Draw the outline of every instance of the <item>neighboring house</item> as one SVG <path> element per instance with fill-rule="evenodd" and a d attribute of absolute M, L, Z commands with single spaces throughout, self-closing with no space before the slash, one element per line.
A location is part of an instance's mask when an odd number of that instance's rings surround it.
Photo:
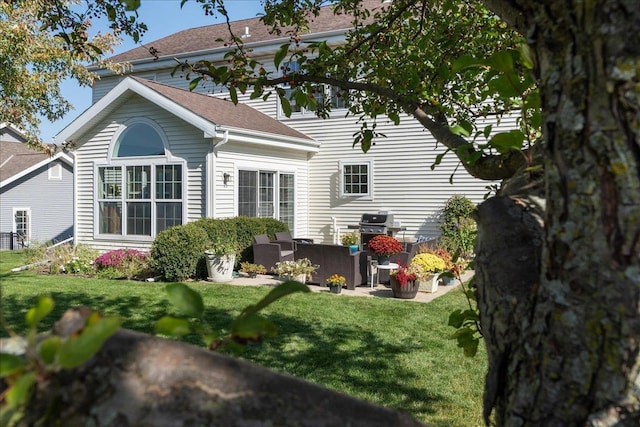
<path fill-rule="evenodd" d="M 17 233 L 26 244 L 36 242 L 43 243 L 61 241 L 73 237 L 73 159 L 62 151 L 52 156 L 36 151 L 25 144 L 21 131 L 8 124 L 0 124 L 0 230 L 3 234 L 2 249 L 7 249 L 10 242 L 6 238 L 7 233 Z"/>
<path fill-rule="evenodd" d="M 203 82 L 189 93 L 189 81 L 178 73 L 172 75 L 176 59 L 223 61 L 228 49 L 221 40 L 228 39 L 226 23 L 182 31 L 149 44 L 159 53 L 156 59 L 143 46 L 116 56 L 111 60 L 128 62 L 133 66 L 129 77 L 116 76 L 105 70 L 95 70 L 102 76 L 93 87 L 93 105 L 58 135 L 57 140 L 75 143 L 76 210 L 75 215 L 76 242 L 103 248 L 148 246 L 158 232 L 169 226 L 205 217 L 229 217 L 239 215 L 276 217 L 286 222 L 296 237 L 308 237 L 327 242 L 336 241 L 336 232 L 358 223 L 362 214 L 388 210 L 405 230 L 399 238 L 435 237 L 439 234 L 438 213 L 452 194 L 464 194 L 477 203 L 482 200 L 487 184 L 465 174 L 454 155 L 448 155 L 434 171 L 429 168 L 443 148 L 419 123 L 407 116 L 398 127 L 379 119 L 377 130 L 388 137 L 378 138 L 367 154 L 352 146 L 354 133 L 360 128 L 355 117 L 345 118 L 346 109 L 337 96 L 330 119 L 320 119 L 310 112 L 294 106 L 291 118 L 282 115 L 276 95 L 265 101 L 242 96 L 239 106 L 223 100 L 227 94 Z M 233 22 L 232 28 L 253 51 L 253 56 L 267 64 L 287 38 L 273 38 L 257 18 Z M 338 44 L 351 24 L 347 16 L 335 16 L 325 9 L 314 20 L 303 40 L 325 39 Z M 503 120 L 499 127 L 513 127 L 513 121 Z M 451 186 L 450 176 L 457 169 Z"/>

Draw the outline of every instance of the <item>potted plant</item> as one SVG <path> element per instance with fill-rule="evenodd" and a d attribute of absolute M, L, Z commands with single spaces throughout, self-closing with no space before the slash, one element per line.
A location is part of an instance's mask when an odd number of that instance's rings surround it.
<path fill-rule="evenodd" d="M 224 238 L 218 236 L 212 241 L 205 253 L 208 274 L 207 281 L 222 283 L 231 281 L 233 277 L 233 268 L 238 250 L 238 244 L 235 237 L 228 236 Z"/>
<path fill-rule="evenodd" d="M 392 255 L 402 252 L 403 249 L 401 244 L 398 240 L 391 236 L 382 234 L 374 237 L 368 242 L 367 246 L 378 258 L 378 264 L 384 265 L 388 265 Z"/>
<path fill-rule="evenodd" d="M 279 277 L 287 278 L 287 280 L 294 280 L 305 284 L 307 280 L 319 267 L 318 265 L 313 265 L 308 258 L 302 258 L 294 261 L 285 261 L 277 262 L 273 270 Z"/>
<path fill-rule="evenodd" d="M 345 234 L 341 237 L 341 241 L 342 245 L 347 246 L 351 247 L 350 248 L 351 253 L 355 253 L 357 252 L 359 248 L 358 243 L 359 245 L 359 234 L 357 231 L 353 231 Z"/>
<path fill-rule="evenodd" d="M 341 293 L 342 288 L 346 286 L 346 279 L 344 276 L 336 274 L 332 274 L 327 280 L 327 285 L 330 289 L 330 292 L 338 294 Z"/>
<path fill-rule="evenodd" d="M 445 264 L 445 267 L 443 271 L 447 271 L 453 274 L 444 275 L 439 277 L 444 285 L 449 285 L 453 282 L 455 274 L 453 271 L 454 267 L 455 267 L 451 253 L 446 249 L 442 247 L 437 247 L 437 248 L 424 251 L 426 253 L 431 253 L 437 256 L 443 260 Z"/>
<path fill-rule="evenodd" d="M 405 264 L 400 264 L 398 269 L 391 272 L 390 275 L 390 283 L 393 295 L 395 298 L 406 299 L 414 299 L 419 289 L 419 285 L 416 280 L 416 276 Z"/>
<path fill-rule="evenodd" d="M 242 262 L 240 265 L 240 272 L 247 274 L 251 278 L 255 278 L 259 274 L 266 274 L 266 269 L 264 265 L 247 262 Z"/>
<path fill-rule="evenodd" d="M 420 289 L 429 292 L 436 292 L 438 287 L 438 278 L 436 273 L 446 270 L 446 264 L 443 259 L 432 253 L 422 253 L 414 256 L 409 264 L 409 271 L 414 274 L 418 283 Z"/>

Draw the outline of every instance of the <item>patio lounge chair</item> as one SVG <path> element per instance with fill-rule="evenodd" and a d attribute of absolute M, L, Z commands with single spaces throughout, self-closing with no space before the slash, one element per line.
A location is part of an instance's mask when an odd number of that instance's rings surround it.
<path fill-rule="evenodd" d="M 294 261 L 294 243 L 286 244 L 288 242 L 282 242 L 278 243 L 272 242 L 266 234 L 254 236 L 253 252 L 254 256 L 254 263 L 264 265 L 268 272 L 272 272 L 277 262 L 289 260 Z"/>

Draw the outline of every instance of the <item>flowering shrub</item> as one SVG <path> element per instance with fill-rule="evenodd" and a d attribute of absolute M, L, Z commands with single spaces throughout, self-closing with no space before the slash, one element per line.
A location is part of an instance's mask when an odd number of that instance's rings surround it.
<path fill-rule="evenodd" d="M 433 254 L 437 256 L 443 260 L 445 264 L 445 270 L 449 270 L 453 268 L 454 266 L 453 259 L 451 253 L 447 250 L 443 248 L 438 248 L 434 249 L 431 249 L 424 252 Z"/>
<path fill-rule="evenodd" d="M 273 270 L 274 273 L 281 277 L 288 276 L 295 276 L 304 274 L 308 276 L 314 272 L 320 267 L 317 265 L 313 265 L 310 260 L 306 258 L 302 258 L 294 261 L 287 261 L 277 262 Z"/>
<path fill-rule="evenodd" d="M 372 252 L 377 255 L 388 256 L 402 252 L 403 250 L 401 243 L 396 239 L 390 236 L 386 235 L 377 235 L 370 240 L 367 245 Z"/>
<path fill-rule="evenodd" d="M 46 249 L 47 256 L 51 261 L 50 272 L 53 274 L 90 274 L 94 273 L 94 260 L 98 252 L 88 247 L 81 245 L 76 246 L 68 244 L 58 246 Z"/>
<path fill-rule="evenodd" d="M 258 274 L 266 274 L 266 267 L 260 264 L 256 264 L 248 262 L 241 262 L 240 267 L 240 272 L 242 272 L 254 277 Z"/>
<path fill-rule="evenodd" d="M 146 273 L 148 269 L 148 254 L 134 249 L 118 249 L 103 253 L 95 259 L 94 263 L 98 271 L 103 271 L 103 274 L 110 275 L 116 277 L 125 277 L 129 279 L 133 277 L 140 276 Z"/>
<path fill-rule="evenodd" d="M 406 265 L 400 264 L 398 269 L 389 273 L 397 280 L 401 287 L 406 286 L 408 282 L 416 280 L 416 274 L 410 271 L 410 270 Z"/>
<path fill-rule="evenodd" d="M 332 274 L 327 280 L 327 285 L 331 287 L 332 286 L 337 286 L 344 287 L 346 284 L 346 279 L 344 276 L 336 274 Z"/>
<path fill-rule="evenodd" d="M 446 264 L 444 260 L 436 255 L 431 253 L 422 253 L 414 256 L 409 264 L 409 271 L 417 277 L 418 279 L 423 280 L 428 276 L 436 272 L 446 270 Z"/>

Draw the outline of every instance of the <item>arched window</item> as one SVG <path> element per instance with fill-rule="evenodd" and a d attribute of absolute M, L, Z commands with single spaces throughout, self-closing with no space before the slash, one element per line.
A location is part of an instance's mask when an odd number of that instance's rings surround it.
<path fill-rule="evenodd" d="M 97 202 L 95 215 L 97 219 L 96 234 L 110 237 L 116 235 L 131 237 L 137 240 L 150 240 L 158 233 L 172 226 L 182 224 L 184 215 L 184 185 L 185 163 L 176 157 L 171 156 L 168 141 L 165 148 L 165 137 L 161 127 L 148 118 L 136 118 L 121 126 L 112 139 L 112 154 L 108 164 L 96 165 L 96 188 Z"/>
<path fill-rule="evenodd" d="M 137 122 L 128 126 L 119 136 L 115 146 L 113 157 L 119 158 L 126 157 L 153 156 L 165 155 L 165 149 L 162 137 L 154 127 L 147 123 L 141 122 Z"/>

